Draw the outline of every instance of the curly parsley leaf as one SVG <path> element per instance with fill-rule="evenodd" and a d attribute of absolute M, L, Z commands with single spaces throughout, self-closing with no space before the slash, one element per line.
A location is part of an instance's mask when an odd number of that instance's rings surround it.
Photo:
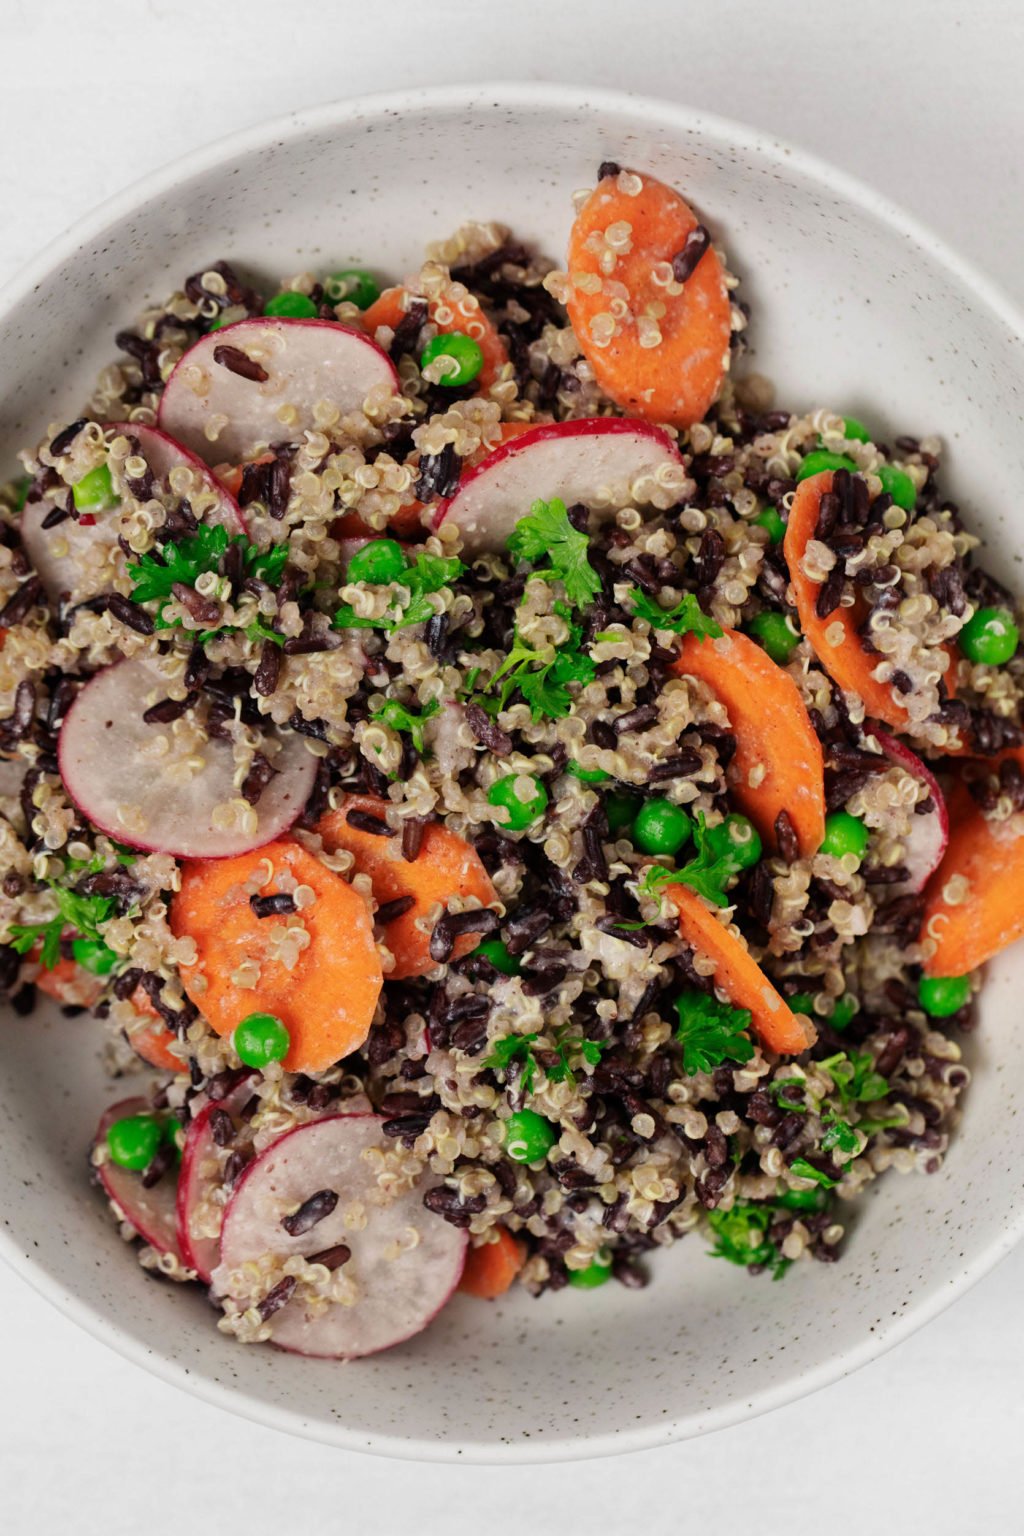
<path fill-rule="evenodd" d="M 535 571 L 535 575 L 548 580 L 561 580 L 568 601 L 574 608 L 584 608 L 592 603 L 601 591 L 600 578 L 589 561 L 589 536 L 572 525 L 563 501 L 554 497 L 550 502 L 534 501 L 528 515 L 518 520 L 507 542 L 508 551 L 514 558 L 534 563 L 547 557 L 551 564 Z"/>
<path fill-rule="evenodd" d="M 840 1181 L 812 1165 L 805 1157 L 797 1157 L 790 1165 L 790 1172 L 799 1177 L 812 1181 L 824 1189 L 833 1189 Z"/>
<path fill-rule="evenodd" d="M 378 709 L 371 713 L 371 718 L 382 723 L 399 732 L 408 732 L 417 752 L 422 756 L 424 752 L 424 728 L 426 721 L 439 713 L 440 705 L 437 700 L 430 700 L 418 715 L 397 700 L 389 699 Z"/>
<path fill-rule="evenodd" d="M 698 854 L 680 869 L 672 871 L 657 864 L 649 868 L 638 886 L 638 893 L 645 896 L 660 896 L 663 886 L 670 883 L 684 883 L 712 904 L 723 908 L 730 904 L 725 888 L 739 871 L 731 849 L 717 847 L 712 839 L 703 812 L 697 812 L 694 842 Z"/>
<path fill-rule="evenodd" d="M 155 622 L 158 629 L 171 629 L 181 627 L 178 621 L 166 620 L 164 610 L 173 595 L 173 586 L 178 583 L 194 588 L 201 575 L 219 572 L 224 555 L 233 547 L 241 548 L 243 573 L 275 585 L 279 584 L 288 556 L 288 545 L 282 542 L 262 551 L 244 535 L 230 536 L 224 525 L 202 524 L 195 534 L 176 542 L 169 541 L 157 546 L 157 553 L 143 554 L 137 562 L 129 562 L 127 569 L 133 584 L 132 597 L 136 603 L 156 602 L 160 604 Z M 251 639 L 268 639 L 283 645 L 283 637 L 256 619 L 245 631 Z M 205 631 L 195 637 L 201 644 L 237 631 L 233 625 Z"/>
<path fill-rule="evenodd" d="M 806 1090 L 805 1079 L 798 1077 L 789 1077 L 782 1079 L 776 1079 L 767 1085 L 767 1092 L 775 1099 L 778 1106 L 787 1111 L 806 1115 L 808 1108 L 806 1103 L 794 1096 Z"/>
<path fill-rule="evenodd" d="M 664 609 L 657 602 L 636 587 L 630 594 L 633 615 L 646 621 L 655 629 L 669 631 L 681 636 L 691 632 L 701 639 L 722 637 L 722 627 L 713 619 L 704 614 L 695 595 L 691 593 L 685 593 L 679 602 L 670 608 Z"/>
<path fill-rule="evenodd" d="M 565 604 L 555 603 L 555 612 L 567 621 L 568 634 L 564 643 L 557 647 L 551 644 L 538 649 L 531 646 L 515 631 L 512 648 L 484 691 L 489 691 L 500 683 L 500 708 L 504 709 L 513 693 L 518 690 L 530 708 L 533 721 L 563 718 L 571 712 L 573 700 L 568 685 L 573 682 L 590 683 L 596 675 L 595 664 L 581 648 L 582 627 L 568 622 L 569 611 Z"/>
<path fill-rule="evenodd" d="M 825 1128 L 821 1143 L 822 1151 L 836 1151 L 845 1156 L 850 1156 L 857 1152 L 860 1144 L 856 1129 L 847 1121 L 830 1113 L 823 1120 Z"/>
<path fill-rule="evenodd" d="M 512 1035 L 504 1037 L 493 1042 L 491 1053 L 483 1060 L 482 1065 L 488 1068 L 508 1072 L 517 1061 L 521 1064 L 521 1082 L 527 1093 L 532 1091 L 537 1065 L 531 1048 L 538 1038 L 536 1032 L 523 1035 Z"/>
<path fill-rule="evenodd" d="M 699 991 L 691 990 L 681 994 L 675 1001 L 679 1022 L 675 1032 L 676 1039 L 683 1044 L 683 1069 L 687 1076 L 710 1071 L 727 1059 L 742 1064 L 753 1058 L 755 1047 L 747 1034 L 752 1016 L 749 1010 L 735 1008 Z"/>
<path fill-rule="evenodd" d="M 885 1097 L 889 1091 L 889 1084 L 886 1078 L 874 1070 L 874 1060 L 869 1052 L 840 1052 L 818 1064 L 830 1075 L 843 1104 L 873 1102 Z"/>
<path fill-rule="evenodd" d="M 545 1068 L 548 1077 L 555 1082 L 575 1082 L 575 1074 L 571 1064 L 570 1057 L 573 1052 L 578 1052 L 583 1061 L 595 1068 L 600 1062 L 603 1053 L 611 1042 L 597 1041 L 582 1037 L 563 1036 L 558 1042 L 556 1049 L 558 1061 Z"/>
<path fill-rule="evenodd" d="M 776 1213 L 770 1205 L 738 1200 L 728 1211 L 718 1209 L 709 1211 L 707 1221 L 715 1240 L 710 1255 L 740 1266 L 769 1269 L 774 1280 L 780 1279 L 791 1263 L 782 1256 L 777 1246 L 767 1235 L 774 1221 Z"/>
<path fill-rule="evenodd" d="M 390 635 L 399 629 L 429 621 L 436 611 L 428 600 L 428 596 L 449 586 L 467 569 L 457 557 L 440 557 L 420 552 L 414 564 L 410 565 L 398 581 L 390 584 L 394 596 L 384 615 L 376 619 L 358 616 L 351 604 L 343 603 L 336 610 L 333 621 L 334 629 L 366 628 L 381 629 Z"/>
<path fill-rule="evenodd" d="M 8 942 L 16 952 L 23 955 L 29 953 L 37 944 L 41 944 L 40 961 L 45 969 L 53 970 L 61 959 L 60 944 L 65 927 L 72 927 L 80 937 L 103 943 L 98 928 L 114 914 L 115 904 L 112 898 L 82 895 L 52 882 L 47 882 L 57 901 L 58 915 L 44 923 L 23 925 L 10 924 Z"/>

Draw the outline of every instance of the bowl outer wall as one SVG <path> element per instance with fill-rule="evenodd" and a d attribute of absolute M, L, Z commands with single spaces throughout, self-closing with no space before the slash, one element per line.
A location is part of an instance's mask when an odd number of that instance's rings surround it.
<path fill-rule="evenodd" d="M 571 219 L 570 192 L 593 181 L 598 161 L 612 157 L 681 185 L 725 245 L 754 312 L 750 366 L 775 378 L 782 403 L 830 406 L 865 419 L 880 433 L 942 431 L 950 453 L 946 485 L 999 556 L 991 564 L 1011 584 L 1024 541 L 1011 516 L 1021 479 L 1024 322 L 990 284 L 918 224 L 845 175 L 756 132 L 667 103 L 563 87 L 497 85 L 378 96 L 320 108 L 229 138 L 149 177 L 77 224 L 0 293 L 0 463 L 77 410 L 118 329 L 187 274 L 224 255 L 266 278 L 360 262 L 390 277 L 417 268 L 423 245 L 471 217 L 503 220 L 558 259 Z M 539 1462 L 646 1448 L 744 1420 L 849 1373 L 932 1317 L 1005 1254 L 1024 1230 L 1022 1179 L 1024 1036 L 1012 1026 L 1024 959 L 1018 952 L 990 967 L 965 1125 L 939 1175 L 888 1179 L 865 1201 L 841 1264 L 797 1266 L 780 1286 L 708 1260 L 697 1237 L 656 1258 L 649 1290 L 559 1294 L 536 1303 L 521 1294 L 487 1305 L 459 1296 L 427 1333 L 391 1353 L 343 1366 L 239 1347 L 219 1333 L 200 1294 L 151 1282 L 132 1263 L 86 1179 L 85 1154 L 100 1109 L 123 1091 L 104 1078 L 89 1021 L 4 1018 L 0 1251 L 35 1287 L 92 1333 L 163 1378 L 256 1421 L 350 1449 L 436 1460 Z"/>

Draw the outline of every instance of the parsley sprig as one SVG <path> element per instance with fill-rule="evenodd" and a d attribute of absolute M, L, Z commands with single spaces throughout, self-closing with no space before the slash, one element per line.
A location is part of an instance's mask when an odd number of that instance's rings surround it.
<path fill-rule="evenodd" d="M 532 1092 L 539 1064 L 532 1048 L 539 1038 L 536 1032 L 522 1035 L 509 1035 L 493 1042 L 491 1052 L 483 1061 L 482 1066 L 506 1072 L 517 1062 L 521 1064 L 521 1082 L 526 1092 Z M 555 1042 L 553 1053 L 558 1059 L 542 1068 L 550 1081 L 574 1083 L 575 1074 L 571 1058 L 575 1051 L 588 1065 L 597 1066 L 609 1042 L 594 1041 L 582 1036 L 563 1032 Z"/>
<path fill-rule="evenodd" d="M 701 639 L 721 637 L 723 630 L 715 620 L 704 614 L 694 593 L 686 593 L 672 608 L 664 609 L 656 601 L 637 588 L 630 595 L 633 615 L 646 621 L 656 630 L 669 631 L 681 636 L 691 632 Z"/>
<path fill-rule="evenodd" d="M 697 812 L 694 836 L 695 856 L 679 869 L 672 871 L 660 865 L 652 865 L 638 885 L 638 893 L 643 896 L 660 896 L 663 886 L 672 883 L 684 883 L 714 905 L 725 908 L 730 902 L 725 890 L 740 868 L 728 847 L 716 846 L 707 827 L 704 812 Z"/>
<path fill-rule="evenodd" d="M 565 603 L 555 602 L 554 611 L 565 620 L 568 632 L 565 642 L 557 647 L 552 643 L 538 649 L 529 645 L 516 629 L 512 648 L 484 691 L 489 692 L 500 684 L 499 708 L 504 709 L 513 693 L 518 690 L 530 708 L 533 721 L 562 718 L 571 712 L 573 700 L 568 687 L 570 682 L 590 683 L 596 675 L 595 664 L 582 648 L 583 628 L 571 622 L 571 611 Z"/>
<path fill-rule="evenodd" d="M 408 566 L 397 581 L 389 584 L 393 595 L 384 615 L 378 618 L 359 617 L 351 604 L 342 603 L 334 613 L 333 628 L 341 630 L 355 628 L 381 629 L 389 635 L 400 629 L 428 621 L 434 616 L 435 609 L 427 597 L 451 585 L 467 568 L 457 557 L 442 557 L 419 552 L 414 563 Z"/>
<path fill-rule="evenodd" d="M 768 1269 L 774 1281 L 780 1279 L 790 1264 L 767 1234 L 779 1213 L 771 1204 L 739 1200 L 728 1210 L 715 1209 L 708 1213 L 708 1224 L 716 1239 L 710 1255 L 741 1266 Z"/>
<path fill-rule="evenodd" d="M 577 609 L 588 607 L 601 592 L 601 580 L 589 560 L 589 536 L 572 525 L 563 501 L 555 497 L 549 501 L 534 501 L 528 515 L 518 520 L 507 542 L 508 551 L 515 559 L 533 563 L 546 558 L 551 562 L 533 573 L 544 580 L 561 580 L 568 604 Z"/>
<path fill-rule="evenodd" d="M 127 566 L 133 585 L 132 598 L 138 603 L 161 602 L 160 617 L 176 582 L 193 588 L 202 574 L 216 573 L 224 556 L 231 546 L 241 547 L 244 575 L 257 577 L 273 585 L 279 581 L 288 557 L 288 546 L 282 543 L 262 551 L 244 535 L 231 536 L 223 525 L 203 524 L 191 535 L 176 542 L 168 541 L 157 546 L 157 553 L 149 552 Z"/>
<path fill-rule="evenodd" d="M 60 942 L 65 927 L 72 927 L 80 937 L 102 943 L 99 927 L 114 915 L 115 904 L 113 898 L 83 895 L 48 880 L 58 906 L 58 915 L 43 924 L 10 924 L 8 942 L 18 954 L 28 954 L 37 944 L 41 944 L 40 961 L 45 969 L 52 970 L 58 965 L 61 958 Z"/>
<path fill-rule="evenodd" d="M 885 1097 L 889 1091 L 889 1084 L 886 1078 L 874 1070 L 874 1062 L 870 1053 L 854 1051 L 840 1052 L 820 1062 L 817 1066 L 829 1074 L 843 1104 L 873 1102 Z"/>
<path fill-rule="evenodd" d="M 679 1020 L 675 1033 L 676 1039 L 683 1045 L 683 1069 L 687 1076 L 710 1071 L 728 1059 L 743 1065 L 753 1057 L 755 1048 L 748 1034 L 752 1016 L 749 1010 L 735 1008 L 695 989 L 683 993 L 674 1001 Z"/>
<path fill-rule="evenodd" d="M 421 756 L 424 752 L 424 728 L 426 721 L 439 713 L 440 705 L 437 700 L 429 700 L 418 715 L 396 699 L 388 699 L 380 708 L 371 712 L 371 719 L 382 723 L 399 732 L 408 732 L 416 750 Z"/>

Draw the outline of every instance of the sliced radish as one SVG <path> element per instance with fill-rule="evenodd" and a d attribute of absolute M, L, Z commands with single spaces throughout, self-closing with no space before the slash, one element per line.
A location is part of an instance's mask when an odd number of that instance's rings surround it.
<path fill-rule="evenodd" d="M 67 792 L 92 823 L 111 836 L 140 849 L 170 853 L 178 857 L 217 858 L 242 853 L 275 839 L 292 825 L 304 807 L 315 781 L 316 762 L 298 734 L 263 741 L 261 749 L 277 770 L 254 807 L 255 826 L 245 830 L 237 821 L 227 828 L 216 825 L 230 801 L 242 806 L 231 743 L 210 739 L 196 746 L 190 730 L 176 734 L 174 725 L 147 724 L 142 715 L 154 702 L 166 696 L 166 685 L 152 660 L 140 658 L 121 662 L 98 673 L 77 696 L 62 725 L 58 745 L 60 770 Z"/>
<path fill-rule="evenodd" d="M 388 1196 L 378 1183 L 379 1155 L 392 1153 L 395 1147 L 381 1133 L 382 1118 L 370 1114 L 326 1118 L 286 1134 L 245 1171 L 227 1208 L 221 1238 L 222 1262 L 213 1275 L 214 1291 L 243 1308 L 250 1304 L 244 1296 L 232 1296 L 232 1285 L 243 1266 L 270 1258 L 282 1262 L 295 1254 L 309 1257 L 343 1243 L 352 1251 L 341 1274 L 354 1285 L 346 1304 L 332 1302 L 318 1315 L 303 1303 L 301 1290 L 269 1319 L 274 1344 L 296 1353 L 333 1358 L 354 1358 L 393 1346 L 421 1331 L 441 1309 L 459 1282 L 465 1259 L 467 1235 L 423 1207 L 423 1194 L 437 1180 L 428 1175 L 410 1189 Z M 334 1210 L 301 1236 L 290 1237 L 280 1223 L 314 1194 L 328 1189 L 338 1196 Z"/>
<path fill-rule="evenodd" d="M 44 521 L 55 509 L 50 501 L 27 503 L 21 515 L 19 529 L 24 550 L 41 581 L 48 598 L 55 604 L 64 598 L 78 599 L 96 595 L 97 591 L 109 590 L 109 583 L 103 580 L 103 568 L 118 548 L 119 514 L 116 507 L 98 515 L 88 524 L 67 517 L 52 528 L 43 527 Z"/>
<path fill-rule="evenodd" d="M 464 472 L 454 496 L 438 505 L 433 522 L 435 530 L 445 520 L 454 521 L 461 533 L 464 551 L 471 556 L 503 549 L 518 520 L 527 515 L 534 500 L 559 498 L 568 506 L 578 502 L 606 517 L 627 504 L 672 503 L 674 485 L 681 487 L 685 477 L 684 465 L 674 441 L 661 429 L 648 423 L 618 418 L 596 418 L 538 426 L 503 442 L 474 467 Z"/>
<path fill-rule="evenodd" d="M 97 1173 L 104 1190 L 121 1215 L 144 1241 L 160 1252 L 172 1255 L 181 1263 L 185 1263 L 178 1241 L 176 1222 L 176 1180 L 171 1169 L 151 1188 L 144 1187 L 140 1173 L 124 1168 L 108 1159 L 97 1165 Z M 95 1142 L 97 1146 L 103 1144 L 108 1129 L 114 1122 L 130 1116 L 153 1113 L 148 1099 L 132 1098 L 113 1104 L 102 1117 L 97 1128 Z"/>
<path fill-rule="evenodd" d="M 931 808 L 922 814 L 911 812 L 904 864 L 908 871 L 907 878 L 888 887 L 894 895 L 919 893 L 941 861 L 949 840 L 949 816 L 943 793 L 935 777 L 925 763 L 900 740 L 873 726 L 872 732 L 886 758 L 892 763 L 904 769 L 927 786 Z"/>
<path fill-rule="evenodd" d="M 223 1172 L 232 1148 L 219 1146 L 214 1137 L 211 1121 L 216 1110 L 227 1114 L 238 1130 L 240 1113 L 252 1096 L 256 1074 L 249 1074 L 217 1102 L 207 1102 L 190 1123 L 186 1135 L 177 1190 L 176 1213 L 177 1240 L 185 1263 L 197 1272 L 202 1280 L 208 1283 L 219 1260 L 219 1237 L 193 1231 L 193 1223 L 202 1216 L 201 1209 L 215 1203 L 215 1192 L 223 1186 Z"/>
<path fill-rule="evenodd" d="M 387 354 L 363 333 L 331 321 L 270 318 L 247 319 L 203 337 L 179 361 L 168 380 L 159 408 L 159 427 L 210 464 L 251 458 L 272 442 L 299 439 L 305 430 L 317 427 L 317 406 L 325 403 L 344 414 L 362 407 L 369 394 L 383 386 L 387 393 L 399 393 L 399 377 Z"/>
<path fill-rule="evenodd" d="M 168 483 L 171 471 L 178 468 L 189 469 L 198 480 L 198 488 L 214 499 L 210 506 L 200 507 L 190 498 L 192 509 L 201 522 L 224 525 L 231 534 L 245 534 L 246 528 L 245 519 L 235 500 L 202 460 L 163 430 L 137 423 L 116 423 L 106 431 L 132 437 L 138 442 L 139 452 L 157 479 Z"/>

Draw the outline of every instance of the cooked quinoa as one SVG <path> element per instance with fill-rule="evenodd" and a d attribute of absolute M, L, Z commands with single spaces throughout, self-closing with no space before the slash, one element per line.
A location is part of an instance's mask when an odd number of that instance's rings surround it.
<path fill-rule="evenodd" d="M 464 560 L 458 525 L 433 518 L 471 468 L 518 426 L 615 416 L 565 310 L 576 280 L 495 224 L 472 224 L 427 252 L 399 324 L 374 331 L 400 381 L 346 412 L 324 399 L 311 426 L 292 434 L 284 405 L 279 438 L 235 476 L 247 537 L 161 599 L 141 597 L 139 574 L 208 529 L 218 499 L 188 467 L 155 473 L 130 430 L 155 426 L 163 390 L 180 358 L 213 329 L 263 315 L 271 292 L 217 261 L 123 331 L 79 418 L 51 423 L 0 496 L 0 747 L 0 979 L 16 1011 L 29 1013 L 40 991 L 92 1016 L 111 1067 L 183 1138 L 199 1108 L 234 1097 L 215 1129 L 191 1233 L 213 1242 L 241 1173 L 287 1131 L 344 1110 L 381 1116 L 380 1188 L 423 1189 L 420 1225 L 445 1221 L 479 1247 L 508 1232 L 521 1242 L 519 1282 L 536 1296 L 605 1267 L 628 1288 L 646 1284 L 650 1252 L 694 1232 L 717 1255 L 779 1276 L 792 1260 L 838 1260 L 849 1202 L 885 1171 L 935 1173 L 946 1153 L 968 1079 L 959 1041 L 972 1024 L 972 1001 L 938 1021 L 919 1005 L 924 896 L 907 892 L 907 837 L 935 807 L 926 781 L 886 753 L 863 703 L 839 690 L 802 636 L 781 664 L 799 692 L 824 753 L 826 810 L 858 819 L 865 851 L 803 853 L 786 818 L 756 862 L 732 869 L 722 916 L 793 1011 L 814 1020 L 817 1043 L 796 1057 L 766 1049 L 716 979 L 714 962 L 688 944 L 653 865 L 675 874 L 695 855 L 644 852 L 631 830 L 642 805 L 663 801 L 708 834 L 738 815 L 731 716 L 708 684 L 675 669 L 680 635 L 642 615 L 693 601 L 713 627 L 755 633 L 764 614 L 796 620 L 791 574 L 774 526 L 787 520 L 805 457 L 822 449 L 849 461 L 842 518 L 823 518 L 803 560 L 824 617 L 862 604 L 861 640 L 906 708 L 905 739 L 939 773 L 946 754 L 1020 745 L 1024 660 L 993 666 L 966 660 L 954 642 L 979 605 L 1015 602 L 973 559 L 977 542 L 940 486 L 937 437 L 860 440 L 835 407 L 791 413 L 743 363 L 745 316 L 729 273 L 733 364 L 706 420 L 668 432 L 682 458 L 639 503 L 567 509 L 567 526 L 585 537 L 592 595 L 576 605 L 543 560 L 494 549 Z M 148 717 L 165 732 L 150 769 L 173 795 L 213 740 L 231 753 L 232 787 L 214 825 L 244 835 L 289 751 L 313 758 L 308 798 L 288 836 L 368 904 L 383 982 L 366 1041 L 323 1071 L 291 1072 L 275 1061 L 247 1077 L 232 1040 L 206 1021 L 195 939 L 171 923 L 184 861 L 146 849 L 145 811 L 123 802 L 116 838 L 89 822 L 69 795 L 57 761 L 58 733 L 84 682 L 121 657 L 150 665 Z M 398 916 L 350 851 L 325 844 L 323 818 L 356 795 L 383 802 L 381 833 L 414 862 L 426 828 L 439 824 L 476 850 L 495 895 L 435 901 L 417 920 L 431 957 L 426 973 L 399 978 L 383 929 Z M 244 1340 L 272 1339 L 280 1310 L 296 1297 L 313 1310 L 354 1304 L 358 1280 L 335 1261 L 270 1254 L 222 1287 L 223 1328 Z M 318 892 L 269 864 L 242 892 L 273 934 L 274 960 L 300 973 Z M 400 584 L 348 580 L 353 540 L 397 538 L 449 572 L 423 595 L 421 621 L 388 625 L 410 594 Z M 439 325 L 472 333 L 479 314 L 499 333 L 507 357 L 486 387 L 446 383 L 446 365 L 421 360 Z M 362 309 L 311 272 L 280 284 L 323 320 L 361 326 Z M 1012 762 L 975 788 L 993 822 L 1024 816 L 1024 784 Z M 21 547 L 22 509 L 42 505 L 61 587 L 47 586 Z M 682 997 L 731 1023 L 703 1057 L 688 1052 Z M 532 657 L 578 659 L 561 674 L 557 704 L 517 687 Z M 550 1143 L 527 1162 L 507 1123 L 525 1111 L 546 1124 Z M 107 467 L 111 503 L 89 519 L 71 489 Z M 145 1243 L 141 1263 L 175 1280 L 195 1278 L 180 1256 Z M 492 791 L 504 782 L 545 804 L 521 826 Z M 260 964 L 243 958 L 229 979 L 260 1008 Z M 159 1069 L 139 1058 L 155 1031 L 169 1035 Z M 913 489 L 904 507 L 882 485 L 891 468 Z M 608 228 L 609 272 L 628 230 Z M 164 1154 L 157 1178 L 173 1184 L 175 1158 Z M 69 892 L 92 914 L 77 928 Z"/>

